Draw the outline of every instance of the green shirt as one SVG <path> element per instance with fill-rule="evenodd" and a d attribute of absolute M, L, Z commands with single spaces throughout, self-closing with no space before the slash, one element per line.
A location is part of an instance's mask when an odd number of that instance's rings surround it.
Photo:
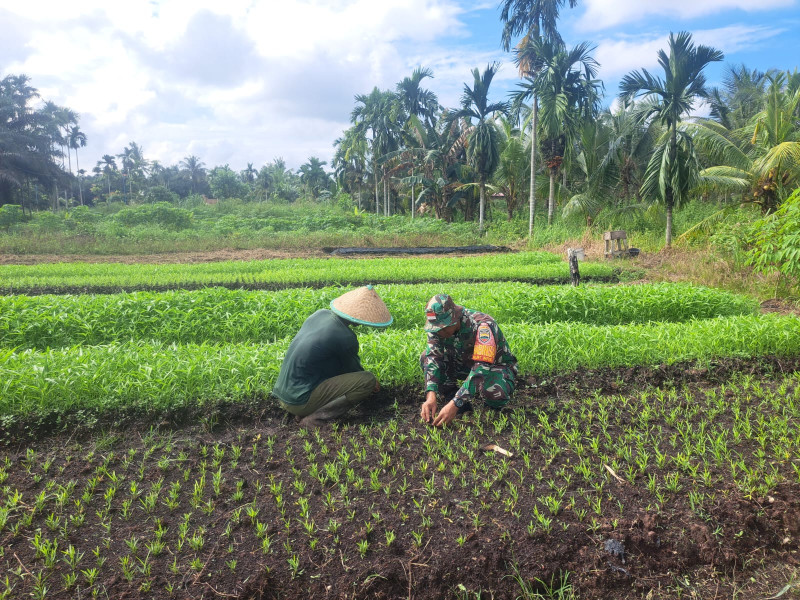
<path fill-rule="evenodd" d="M 346 321 L 327 309 L 321 309 L 308 317 L 289 346 L 272 393 L 286 403 L 296 405 L 306 403 L 311 393 L 322 381 L 340 375 L 364 370 L 358 356 L 359 346 L 357 337 L 348 325 Z"/>

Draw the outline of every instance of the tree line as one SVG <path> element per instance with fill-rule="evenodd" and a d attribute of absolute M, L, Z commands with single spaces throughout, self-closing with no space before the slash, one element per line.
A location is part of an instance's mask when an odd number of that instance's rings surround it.
<path fill-rule="evenodd" d="M 45 102 L 33 109 L 38 94 L 24 75 L 6 77 L 0 83 L 0 204 L 15 203 L 34 208 L 101 201 L 173 201 L 191 194 L 291 202 L 302 195 L 318 200 L 342 192 L 349 194 L 358 208 L 383 214 L 428 212 L 441 219 L 477 220 L 482 230 L 493 199 L 510 221 L 527 205 L 529 232 L 533 230 L 537 208 L 542 203 L 550 225 L 558 213 L 579 216 L 591 224 L 601 213 L 630 214 L 660 203 L 666 211 L 666 244 L 672 243 L 672 211 L 691 197 L 718 202 L 724 207 L 749 202 L 773 213 L 800 183 L 800 73 L 773 69 L 764 72 L 741 65 L 728 65 L 720 87 L 707 86 L 705 67 L 724 58 L 719 50 L 694 43 L 689 32 L 670 34 L 666 49 L 659 50 L 657 70 L 637 69 L 623 77 L 612 108 L 600 109 L 605 92 L 590 41 L 567 47 L 556 25 L 565 0 L 505 0 L 501 4 L 502 48 L 510 53 L 521 77 L 516 90 L 503 101 L 490 101 L 491 84 L 500 66 L 496 63 L 473 69 L 457 107 L 444 108 L 427 84 L 434 76 L 432 70 L 420 66 L 391 89 L 356 95 L 350 126 L 334 143 L 331 177 L 322 161 L 313 156 L 294 173 L 278 158 L 256 170 L 251 162 L 239 174 L 226 165 L 209 168 L 194 154 L 169 167 L 145 158 L 141 147 L 132 142 L 116 155 L 105 155 L 89 173 L 79 167 L 79 151 L 87 142 L 74 111 Z M 711 107 L 708 119 L 691 117 L 700 101 Z"/>
<path fill-rule="evenodd" d="M 326 162 L 312 156 L 296 172 L 288 168 L 283 158 L 277 158 L 256 170 L 251 162 L 239 173 L 226 165 L 210 168 L 196 155 L 188 155 L 176 165 L 164 166 L 159 161 L 147 159 L 141 146 L 132 141 L 117 154 L 105 154 L 89 172 L 80 165 L 79 150 L 86 147 L 88 140 L 79 125 L 79 115 L 73 110 L 42 99 L 26 75 L 10 75 L 0 80 L 0 205 L 16 205 L 27 211 L 115 201 L 127 203 L 135 202 L 174 201 L 195 194 L 218 198 L 278 199 L 289 203 L 304 194 L 315 199 L 335 190 L 331 176 L 324 169 Z"/>
<path fill-rule="evenodd" d="M 666 212 L 665 245 L 671 245 L 673 209 L 692 197 L 733 205 L 747 202 L 759 205 L 765 213 L 775 211 L 800 183 L 800 73 L 774 69 L 764 72 L 741 65 L 728 65 L 720 87 L 707 86 L 705 67 L 724 58 L 722 51 L 694 43 L 689 32 L 670 33 L 666 49 L 658 51 L 658 70 L 636 69 L 622 78 L 614 107 L 600 110 L 604 89 L 589 41 L 567 48 L 556 26 L 564 0 L 505 0 L 501 5 L 502 47 L 511 52 L 521 80 L 515 92 L 502 102 L 491 102 L 489 92 L 498 64 L 472 70 L 472 83 L 465 83 L 460 107 L 445 109 L 423 84 L 434 73 L 420 67 L 390 90 L 373 89 L 369 94 L 356 95 L 350 126 L 336 142 L 333 165 L 339 186 L 386 215 L 395 210 L 431 210 L 439 219 L 476 218 L 482 230 L 487 197 L 503 200 L 509 221 L 528 202 L 529 229 L 532 233 L 539 197 L 544 199 L 547 223 L 551 225 L 559 205 L 564 215 L 580 215 L 590 224 L 603 211 L 621 214 L 642 211 L 659 202 Z M 701 101 L 710 105 L 709 118 L 691 117 Z"/>

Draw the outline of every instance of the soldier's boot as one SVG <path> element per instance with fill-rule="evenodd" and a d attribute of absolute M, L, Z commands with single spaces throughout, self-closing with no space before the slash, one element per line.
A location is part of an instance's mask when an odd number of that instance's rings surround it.
<path fill-rule="evenodd" d="M 299 423 L 300 427 L 307 428 L 321 427 L 328 422 L 342 416 L 348 412 L 351 407 L 351 403 L 347 398 L 345 394 L 336 398 L 313 413 L 301 419 Z"/>

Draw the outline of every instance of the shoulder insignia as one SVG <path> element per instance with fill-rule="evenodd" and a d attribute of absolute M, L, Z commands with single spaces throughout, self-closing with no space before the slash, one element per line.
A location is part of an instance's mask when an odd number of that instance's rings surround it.
<path fill-rule="evenodd" d="M 493 334 L 489 325 L 485 323 L 481 323 L 478 328 L 473 353 L 472 360 L 480 362 L 484 362 L 493 363 L 496 355 L 497 346 Z"/>

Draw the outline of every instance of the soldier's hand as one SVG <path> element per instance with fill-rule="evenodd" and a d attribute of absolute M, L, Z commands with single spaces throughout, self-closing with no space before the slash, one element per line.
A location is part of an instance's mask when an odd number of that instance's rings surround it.
<path fill-rule="evenodd" d="M 451 399 L 441 410 L 434 421 L 433 425 L 438 427 L 445 426 L 454 420 L 458 413 L 458 408 Z"/>
<path fill-rule="evenodd" d="M 433 422 L 437 407 L 436 392 L 429 392 L 426 397 L 426 399 L 421 408 L 421 417 L 424 422 L 429 423 Z"/>
<path fill-rule="evenodd" d="M 380 391 L 380 383 L 377 381 L 376 381 L 373 393 L 376 393 Z"/>

